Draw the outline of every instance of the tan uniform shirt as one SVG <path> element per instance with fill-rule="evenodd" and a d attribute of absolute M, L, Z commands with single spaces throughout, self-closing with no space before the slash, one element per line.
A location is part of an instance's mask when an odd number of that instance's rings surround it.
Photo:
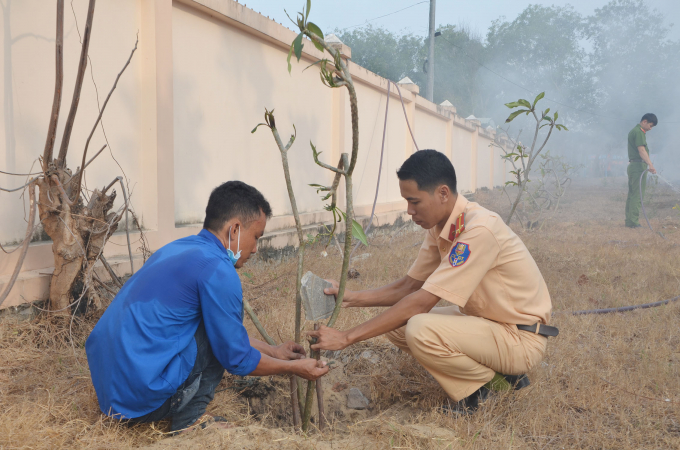
<path fill-rule="evenodd" d="M 530 326 L 538 322 L 548 324 L 551 312 L 551 301 L 546 284 L 534 260 L 525 245 L 497 214 L 469 201 L 459 194 L 450 218 L 438 236 L 435 227 L 428 230 L 416 260 L 408 272 L 409 277 L 425 282 L 423 289 L 460 307 L 461 312 L 467 315 L 483 317 L 497 322 Z M 449 232 L 462 212 L 464 215 L 464 231 L 457 237 Z"/>

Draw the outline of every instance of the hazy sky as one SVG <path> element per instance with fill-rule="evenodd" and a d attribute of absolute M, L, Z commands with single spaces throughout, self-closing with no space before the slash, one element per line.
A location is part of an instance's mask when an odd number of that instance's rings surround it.
<path fill-rule="evenodd" d="M 366 24 L 369 19 L 374 26 L 381 26 L 393 32 L 403 31 L 421 35 L 427 34 L 429 5 L 429 0 L 313 0 L 310 19 L 319 25 L 325 34 L 337 28 L 343 28 Z M 540 4 L 562 6 L 569 4 L 582 14 L 588 14 L 608 3 L 608 0 L 561 0 L 539 1 L 517 0 L 436 0 L 436 24 L 466 24 L 484 36 L 492 21 L 504 15 L 509 20 L 513 19 L 530 4 Z M 291 29 L 292 25 L 284 13 L 285 8 L 292 17 L 306 4 L 305 0 L 239 0 L 250 8 L 272 18 Z M 680 22 L 680 0 L 647 0 L 648 4 L 662 12 L 670 23 Z M 673 27 L 672 37 L 680 40 L 680 24 Z M 391 15 L 375 20 L 370 20 L 387 14 Z M 402 8 L 409 8 L 399 12 Z"/>

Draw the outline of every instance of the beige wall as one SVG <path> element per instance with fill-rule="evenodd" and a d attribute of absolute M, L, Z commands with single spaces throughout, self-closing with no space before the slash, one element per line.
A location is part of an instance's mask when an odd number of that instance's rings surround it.
<path fill-rule="evenodd" d="M 313 164 L 309 142 L 314 142 L 326 162 L 336 164 L 341 153 L 351 151 L 350 112 L 346 90 L 325 88 L 318 80 L 318 69 L 301 70 L 322 55 L 309 43 L 304 47 L 303 60 L 288 75 L 286 57 L 295 33 L 232 0 L 100 0 L 97 5 L 90 49 L 93 72 L 102 101 L 129 54 L 139 30 L 139 49 L 110 102 L 103 120 L 112 151 L 131 182 L 133 205 L 143 222 L 152 251 L 172 240 L 198 232 L 210 190 L 227 179 L 239 179 L 259 187 L 272 205 L 275 217 L 267 224 L 272 246 L 295 245 L 296 237 L 287 231 L 293 225 L 277 147 L 266 127 L 251 135 L 252 128 L 263 119 L 264 107 L 276 109 L 277 126 L 285 140 L 296 125 L 297 139 L 289 154 L 294 186 L 304 223 L 312 224 L 329 219 L 318 196 L 308 183 L 330 184 L 331 174 Z M 43 150 L 53 92 L 55 11 L 42 0 L 2 0 L 0 46 L 3 53 L 0 94 L 4 106 L 0 113 L 0 170 L 27 172 Z M 455 108 L 435 105 L 418 96 L 416 85 L 401 85 L 405 108 L 420 148 L 436 148 L 451 158 L 458 173 L 460 190 L 466 192 L 504 180 L 503 163 L 488 147 L 489 138 L 479 132 L 477 123 L 467 121 L 455 114 Z M 388 81 L 350 62 L 359 102 L 360 148 L 354 179 L 356 214 L 368 216 L 375 195 Z M 376 221 L 382 224 L 395 219 L 405 209 L 394 172 L 414 150 L 398 96 L 392 87 Z M 51 243 L 32 243 L 19 280 L 3 307 L 45 298 L 52 266 Z M 78 166 L 85 140 L 97 113 L 97 98 L 88 68 L 69 154 L 69 166 Z M 65 16 L 65 76 L 59 139 L 70 102 L 80 47 L 73 14 L 67 1 Z M 17 194 L 0 193 L 0 243 L 19 241 L 25 232 L 24 200 Z M 107 150 L 87 171 L 88 187 L 101 186 L 122 173 Z M 125 237 L 120 233 L 113 236 L 104 253 L 125 272 Z M 18 256 L 16 252 L 10 255 L 0 254 L 0 290 L 6 284 Z M 87 0 L 73 1 L 82 32 L 87 8 Z M 0 175 L 0 187 L 19 186 L 22 179 Z M 101 129 L 96 132 L 89 150 L 93 152 L 105 143 Z"/>
<path fill-rule="evenodd" d="M 474 191 L 473 182 L 474 176 L 473 161 L 474 153 L 472 150 L 474 133 L 460 121 L 456 121 L 453 127 L 451 157 L 457 176 L 459 189 L 461 192 Z"/>
<path fill-rule="evenodd" d="M 56 14 L 54 3 L 41 0 L 2 0 L 0 9 L 2 66 L 0 81 L 3 107 L 0 111 L 0 170 L 11 172 L 27 172 L 38 168 L 37 158 L 43 153 L 54 90 L 54 41 Z M 104 99 L 134 46 L 136 34 L 140 27 L 138 0 L 98 1 L 91 37 L 90 52 L 91 66 L 88 70 L 83 86 L 67 159 L 69 167 L 74 169 L 79 166 L 86 139 L 98 115 L 97 98 L 92 77 L 96 80 L 100 102 Z M 121 79 L 108 105 L 104 122 L 112 152 L 106 151 L 86 170 L 86 181 L 89 188 L 106 184 L 122 173 L 111 157 L 113 153 L 134 187 L 133 205 L 140 214 L 144 212 L 140 201 L 141 155 L 140 95 L 141 85 L 139 55 L 137 55 Z M 80 42 L 73 13 L 67 1 L 64 24 L 64 78 L 61 113 L 57 135 L 56 155 L 71 102 L 80 50 Z M 20 240 L 25 234 L 24 203 L 18 194 L 0 193 L 0 244 Z M 74 0 L 73 4 L 81 34 L 86 20 L 87 0 Z M 18 187 L 26 181 L 22 178 L 0 174 L 0 186 L 5 188 Z M 106 143 L 100 127 L 91 140 L 89 152 L 93 154 Z"/>

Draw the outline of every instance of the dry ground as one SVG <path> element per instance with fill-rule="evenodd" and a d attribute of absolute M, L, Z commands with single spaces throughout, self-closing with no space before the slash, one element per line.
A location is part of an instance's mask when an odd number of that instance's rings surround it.
<path fill-rule="evenodd" d="M 335 358 L 337 366 L 324 380 L 328 414 L 333 423 L 330 430 L 301 436 L 291 433 L 285 380 L 278 377 L 264 378 L 244 390 L 243 381 L 228 377 L 222 384 L 210 411 L 230 418 L 238 428 L 228 431 L 208 429 L 177 438 L 166 438 L 163 423 L 131 429 L 100 416 L 82 345 L 97 317 L 74 320 L 71 332 L 53 318 L 41 317 L 17 323 L 12 317 L 0 322 L 0 448 L 228 448 L 251 449 L 409 448 L 456 449 L 560 448 L 659 449 L 680 448 L 680 302 L 658 308 L 605 316 L 571 316 L 570 311 L 644 303 L 680 296 L 680 211 L 670 209 L 680 200 L 678 195 L 661 186 L 653 187 L 647 203 L 653 228 L 664 233 L 666 240 L 646 229 L 624 229 L 625 180 L 582 180 L 573 185 L 558 213 L 541 231 L 526 231 L 513 224 L 541 268 L 553 298 L 554 324 L 561 329 L 560 337 L 550 340 L 545 361 L 530 373 L 532 386 L 516 393 L 505 393 L 488 401 L 472 417 L 447 417 L 435 409 L 445 398 L 440 388 L 409 356 L 399 353 L 382 337 L 345 350 Z M 244 290 L 268 330 L 277 339 L 291 339 L 294 290 L 294 260 L 277 263 L 254 262 L 241 271 Z M 369 257 L 354 264 L 362 276 L 349 282 L 351 290 L 379 286 L 402 275 L 414 259 L 423 233 L 405 229 L 372 237 Z M 320 247 L 310 251 L 307 266 L 321 276 L 336 277 L 340 261 L 334 247 L 324 259 Z M 346 385 L 359 387 L 372 401 L 368 411 L 345 410 Z M 507 211 L 507 201 L 499 191 L 478 192 L 474 200 L 500 213 Z M 344 310 L 337 327 L 345 329 L 376 314 L 378 310 Z"/>

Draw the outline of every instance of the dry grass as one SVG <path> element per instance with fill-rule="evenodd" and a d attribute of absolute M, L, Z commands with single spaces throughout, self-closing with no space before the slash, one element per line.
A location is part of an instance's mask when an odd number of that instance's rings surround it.
<path fill-rule="evenodd" d="M 324 381 L 332 430 L 300 437 L 291 433 L 285 380 L 275 377 L 260 381 L 268 395 L 246 399 L 234 389 L 234 379 L 227 376 L 210 409 L 229 418 L 239 427 L 228 432 L 209 429 L 179 438 L 164 439 L 162 424 L 129 428 L 100 416 L 82 345 L 97 317 L 74 322 L 72 337 L 58 319 L 42 317 L 21 323 L 8 319 L 0 322 L 0 448 L 267 448 L 433 448 L 463 449 L 548 448 L 680 448 L 680 304 L 616 315 L 571 317 L 568 311 L 645 303 L 680 295 L 680 215 L 670 208 L 679 200 L 659 185 L 647 203 L 653 226 L 665 233 L 667 241 L 645 229 L 631 230 L 623 227 L 624 181 L 579 183 L 571 189 L 559 213 L 540 232 L 517 230 L 541 268 L 553 298 L 554 322 L 561 330 L 560 337 L 550 340 L 545 361 L 531 373 L 531 387 L 492 398 L 472 417 L 447 417 L 434 409 L 444 398 L 441 388 L 407 355 L 395 351 L 384 338 L 377 338 L 343 351 L 336 359 L 339 364 Z M 294 260 L 277 263 L 252 263 L 241 272 L 245 292 L 268 330 L 278 340 L 291 338 L 294 289 Z M 350 281 L 350 290 L 378 286 L 403 275 L 414 258 L 423 233 L 404 230 L 398 235 L 382 234 L 372 238 L 371 256 L 355 264 L 362 277 Z M 325 259 L 318 248 L 311 251 L 307 266 L 322 276 L 336 276 L 340 261 L 334 248 Z M 358 387 L 373 400 L 369 411 L 351 411 L 344 408 L 345 391 L 336 382 Z M 379 310 L 344 310 L 337 327 L 344 329 L 367 319 Z M 506 211 L 506 200 L 496 191 L 476 194 L 476 201 L 498 212 Z M 360 355 L 367 350 L 380 358 L 376 364 Z"/>

